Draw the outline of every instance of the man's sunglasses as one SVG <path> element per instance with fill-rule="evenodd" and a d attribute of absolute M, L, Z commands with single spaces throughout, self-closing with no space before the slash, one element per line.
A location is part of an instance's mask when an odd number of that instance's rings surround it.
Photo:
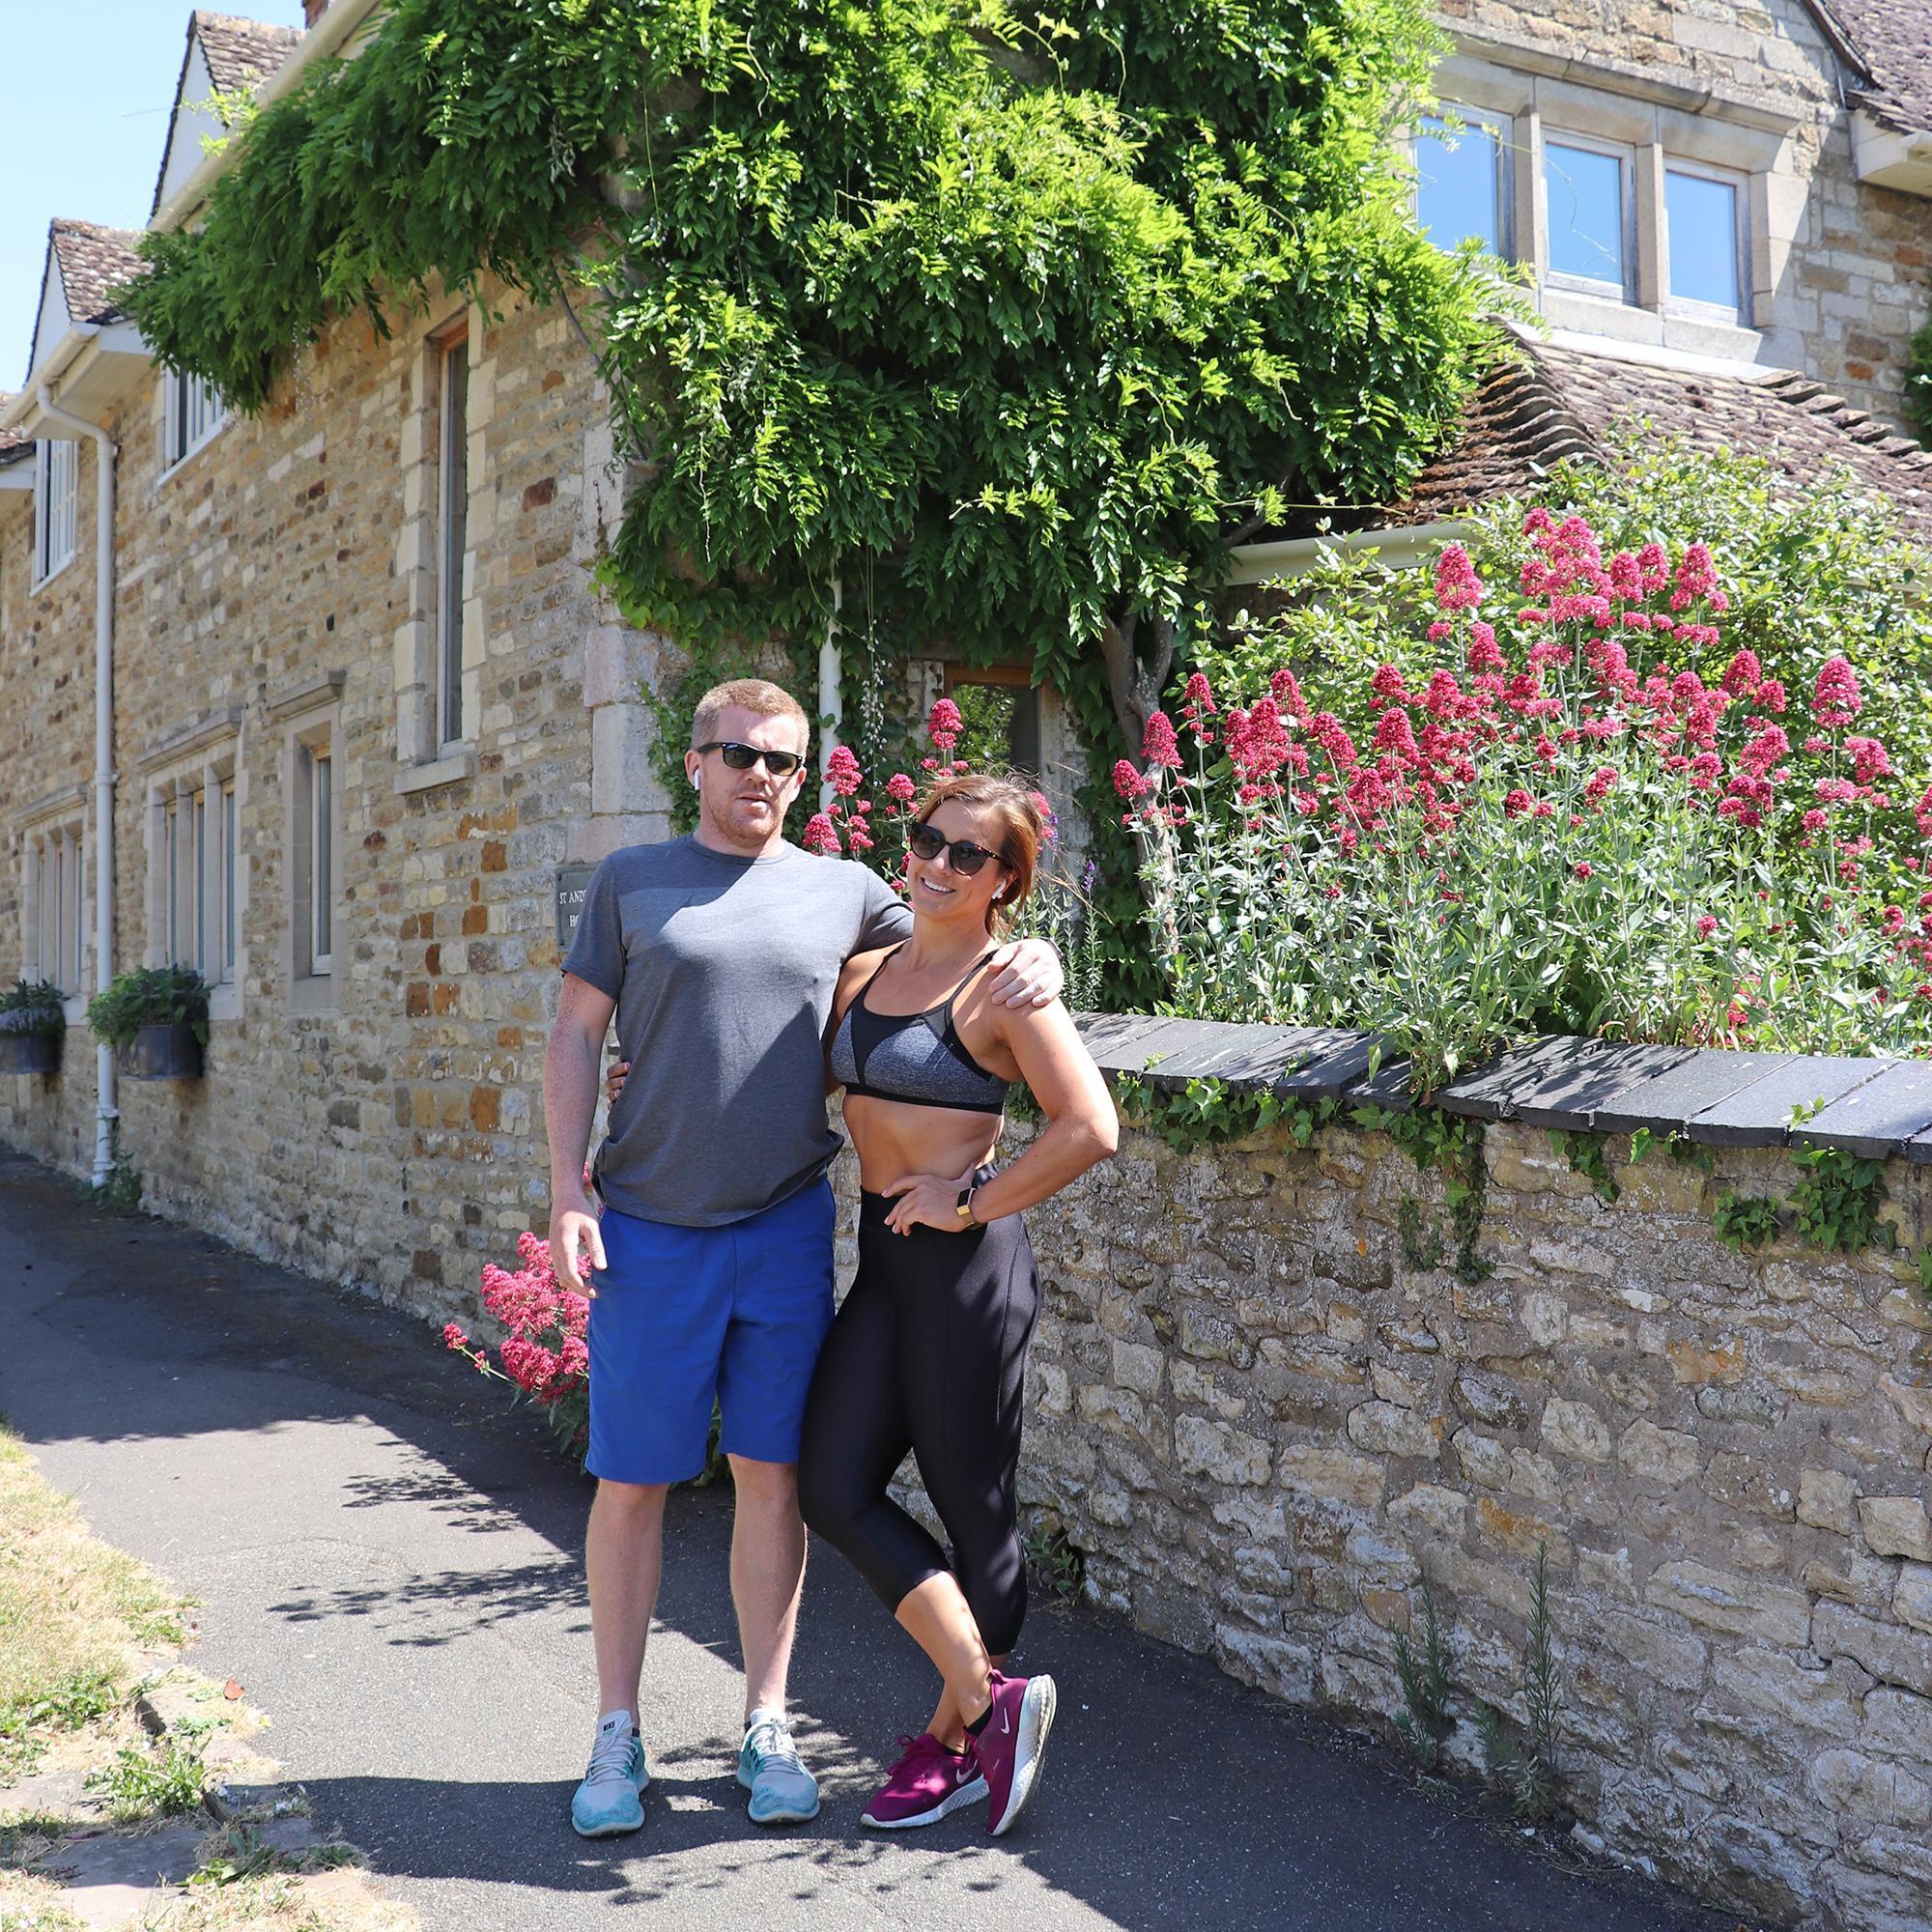
<path fill-rule="evenodd" d="M 908 846 L 913 855 L 924 862 L 935 861 L 943 851 L 948 854 L 950 868 L 962 876 L 971 876 L 979 872 L 988 860 L 1004 863 L 998 853 L 967 840 L 948 841 L 940 832 L 928 822 L 922 822 L 912 827 L 907 835 Z"/>
<path fill-rule="evenodd" d="M 713 751 L 719 752 L 724 764 L 733 770 L 749 770 L 762 758 L 767 769 L 774 778 L 784 779 L 796 772 L 805 762 L 804 755 L 781 750 L 767 750 L 733 741 L 710 741 L 694 748 L 700 754 Z"/>

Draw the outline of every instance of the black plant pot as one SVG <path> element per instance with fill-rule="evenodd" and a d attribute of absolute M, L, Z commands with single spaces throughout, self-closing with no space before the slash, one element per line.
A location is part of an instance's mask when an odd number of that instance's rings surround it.
<path fill-rule="evenodd" d="M 196 1079 L 204 1075 L 203 1048 L 192 1028 L 185 1024 L 156 1024 L 140 1027 L 132 1041 L 120 1048 L 119 1065 L 122 1076 L 135 1080 Z"/>
<path fill-rule="evenodd" d="M 43 1034 L 0 1033 L 0 1074 L 49 1074 L 58 1070 L 61 1059 L 62 1041 L 60 1037 Z"/>

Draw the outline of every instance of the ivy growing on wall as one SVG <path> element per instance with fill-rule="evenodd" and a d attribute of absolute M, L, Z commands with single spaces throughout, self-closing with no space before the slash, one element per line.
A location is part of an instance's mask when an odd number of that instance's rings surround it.
<path fill-rule="evenodd" d="M 1420 0 L 1069 0 L 1062 18 L 1018 14 L 989 0 L 391 0 L 355 59 L 324 62 L 247 124 L 197 226 L 143 241 L 150 272 L 123 297 L 161 362 L 210 379 L 239 411 L 258 412 L 330 319 L 359 309 L 378 330 L 436 290 L 474 290 L 487 271 L 536 299 L 571 303 L 608 379 L 623 452 L 640 469 L 606 574 L 628 613 L 682 640 L 820 636 L 837 580 L 847 622 L 899 656 L 920 642 L 1025 664 L 1063 689 L 1109 762 L 1202 631 L 1231 546 L 1298 505 L 1381 501 L 1400 492 L 1451 420 L 1481 359 L 1493 289 L 1473 256 L 1443 256 L 1415 231 L 1394 134 L 1419 102 L 1438 43 Z"/>

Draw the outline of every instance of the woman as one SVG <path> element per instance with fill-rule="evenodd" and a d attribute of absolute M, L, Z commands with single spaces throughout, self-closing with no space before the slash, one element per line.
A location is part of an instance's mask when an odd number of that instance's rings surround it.
<path fill-rule="evenodd" d="M 973 773 L 937 780 L 917 809 L 905 868 L 915 923 L 910 941 L 848 960 L 835 995 L 828 1055 L 862 1174 L 858 1272 L 823 1348 L 808 1403 L 800 1464 L 801 1507 L 809 1527 L 846 1553 L 935 1665 L 943 1686 L 932 1719 L 867 1806 L 863 1822 L 886 1830 L 926 1825 L 984 1794 L 991 1834 L 1008 1832 L 1032 1797 L 1055 1709 L 1052 1679 L 1003 1676 L 1026 1609 L 1025 1569 L 1016 1521 L 1015 1470 L 1023 1414 L 1022 1377 L 1039 1301 L 1034 1259 L 1020 1215 L 1115 1151 L 1119 1123 L 1106 1087 L 1060 1002 L 1037 1010 L 1008 1010 L 987 997 L 985 970 L 1002 929 L 1032 890 L 1044 823 L 1025 789 L 1006 780 Z M 990 1166 L 1009 1084 L 1025 1080 L 1047 1122 L 1027 1151 L 1004 1171 Z M 909 1448 L 952 1545 L 952 1559 L 889 1494 L 886 1486 Z"/>

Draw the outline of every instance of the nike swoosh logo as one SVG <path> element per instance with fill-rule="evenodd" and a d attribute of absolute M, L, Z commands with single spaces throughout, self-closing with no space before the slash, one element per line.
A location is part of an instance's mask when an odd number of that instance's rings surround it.
<path fill-rule="evenodd" d="M 1001 1718 L 1001 1729 L 1003 1735 L 1009 1735 L 1011 1731 L 1010 1714 L 1009 1710 L 1002 1709 Z"/>

